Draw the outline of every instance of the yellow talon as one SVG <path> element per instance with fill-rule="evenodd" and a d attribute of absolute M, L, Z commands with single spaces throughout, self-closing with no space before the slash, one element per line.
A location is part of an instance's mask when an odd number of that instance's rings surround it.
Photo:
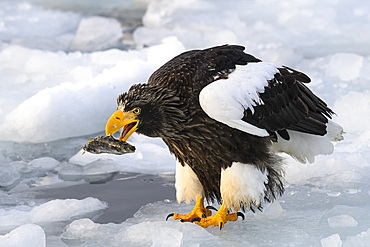
<path fill-rule="evenodd" d="M 193 219 L 200 219 L 208 217 L 212 215 L 212 214 L 211 210 L 205 208 L 204 205 L 204 198 L 202 197 L 198 197 L 196 201 L 196 203 L 193 209 L 190 213 L 186 214 L 178 214 L 176 213 L 170 214 L 167 216 L 167 220 L 172 215 L 174 220 L 179 220 L 182 222 L 192 222 Z"/>
<path fill-rule="evenodd" d="M 222 204 L 220 208 L 216 213 L 216 214 L 208 218 L 203 218 L 198 222 L 194 222 L 197 224 L 205 228 L 209 227 L 210 226 L 218 226 L 220 229 L 221 230 L 224 226 L 226 222 L 231 221 L 235 221 L 238 219 L 239 213 L 234 213 L 228 214 L 228 210 L 230 209 L 224 206 L 226 205 Z"/>

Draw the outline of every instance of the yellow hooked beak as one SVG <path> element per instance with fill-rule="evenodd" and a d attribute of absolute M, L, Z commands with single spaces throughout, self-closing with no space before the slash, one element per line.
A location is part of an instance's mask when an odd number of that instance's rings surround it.
<path fill-rule="evenodd" d="M 123 127 L 119 140 L 126 141 L 130 136 L 132 134 L 135 132 L 140 121 L 136 119 L 137 114 L 134 114 L 133 111 L 125 112 L 120 111 L 122 110 L 117 110 L 116 112 L 112 114 L 108 121 L 106 125 L 105 132 L 106 130 L 106 135 L 111 135 L 118 131 L 121 127 Z"/>

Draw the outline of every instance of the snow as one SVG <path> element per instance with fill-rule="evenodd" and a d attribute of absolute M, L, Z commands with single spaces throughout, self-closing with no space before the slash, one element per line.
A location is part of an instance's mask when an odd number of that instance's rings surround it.
<path fill-rule="evenodd" d="M 370 131 L 367 126 L 370 121 L 370 3 L 360 0 L 292 1 L 288 2 L 273 0 L 264 1 L 180 0 L 156 0 L 146 1 L 116 0 L 108 4 L 102 1 L 81 1 L 81 6 L 74 6 L 75 1 L 21 0 L 2 0 L 0 4 L 0 236 L 0 246 L 188 246 L 321 246 L 368 246 L 370 239 L 370 183 Z M 129 142 L 137 147 L 136 153 L 119 156 L 83 153 L 80 146 L 90 138 L 103 133 L 106 121 L 116 109 L 116 97 L 134 83 L 145 82 L 153 71 L 173 57 L 186 50 L 204 48 L 225 43 L 245 45 L 248 52 L 265 61 L 285 65 L 303 71 L 311 77 L 310 88 L 328 103 L 337 114 L 333 120 L 343 126 L 345 131 L 344 140 L 335 144 L 335 152 L 331 155 L 317 156 L 314 163 L 303 164 L 285 155 L 286 193 L 273 204 L 264 205 L 264 211 L 253 214 L 247 211 L 245 221 L 227 223 L 223 230 L 200 228 L 194 224 L 163 220 L 170 212 L 188 213 L 194 205 L 184 205 L 168 200 L 143 205 L 134 216 L 121 223 L 98 224 L 93 221 L 110 205 L 96 198 L 74 199 L 36 199 L 34 189 L 64 188 L 86 182 L 103 182 L 120 172 L 132 172 L 154 174 L 173 174 L 175 169 L 175 160 L 161 140 L 138 135 L 131 136 Z M 132 40 L 126 41 L 126 10 L 118 19 L 115 10 L 131 5 L 147 6 L 141 27 L 135 29 Z M 127 42 L 137 44 L 131 50 L 125 50 Z"/>

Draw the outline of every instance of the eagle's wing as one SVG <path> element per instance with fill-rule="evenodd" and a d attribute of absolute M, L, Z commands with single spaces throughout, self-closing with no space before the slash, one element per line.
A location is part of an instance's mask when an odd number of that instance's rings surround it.
<path fill-rule="evenodd" d="M 211 83 L 202 89 L 199 97 L 201 106 L 208 116 L 229 126 L 259 136 L 266 136 L 270 135 L 276 138 L 276 132 L 284 139 L 289 140 L 289 135 L 287 129 L 310 134 L 321 135 L 326 135 L 326 124 L 333 113 L 322 100 L 312 93 L 303 83 L 307 83 L 311 80 L 304 74 L 295 70 L 269 63 L 261 62 L 256 62 L 241 66 L 236 66 L 235 70 L 229 74 L 227 79 L 217 80 Z"/>
<path fill-rule="evenodd" d="M 162 66 L 151 75 L 148 81 L 148 84 L 157 84 L 163 86 L 180 88 L 183 87 L 192 92 L 199 91 L 205 86 L 214 81 L 221 78 L 226 78 L 229 73 L 234 70 L 236 65 L 245 65 L 251 62 L 259 62 L 260 60 L 251 55 L 244 53 L 244 47 L 235 45 L 224 45 L 203 50 L 193 50 L 185 52 L 175 57 Z"/>
<path fill-rule="evenodd" d="M 263 62 L 253 56 L 243 52 L 244 46 L 225 45 L 202 50 L 193 50 L 180 54 L 162 66 L 149 77 L 148 84 L 163 86 L 176 90 L 183 88 L 184 97 L 192 97 L 200 92 L 199 101 L 204 112 L 210 117 L 229 126 L 257 136 L 272 136 L 277 138 L 276 133 L 285 139 L 290 139 L 286 129 L 323 136 L 326 132 L 326 124 L 332 113 L 325 103 L 311 92 L 303 83 L 309 83 L 311 79 L 304 74 L 289 68 Z"/>

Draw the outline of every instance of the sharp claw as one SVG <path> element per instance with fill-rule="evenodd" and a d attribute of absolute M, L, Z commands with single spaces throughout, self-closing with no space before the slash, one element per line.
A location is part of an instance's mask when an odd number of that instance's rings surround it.
<path fill-rule="evenodd" d="M 220 222 L 219 227 L 221 231 L 224 225 L 224 223 L 222 222 Z"/>
<path fill-rule="evenodd" d="M 202 218 L 206 218 L 206 214 L 204 212 L 202 215 Z"/>
<path fill-rule="evenodd" d="M 169 217 L 173 217 L 174 215 L 174 213 L 169 213 L 171 214 L 167 215 L 166 220 L 167 221 Z"/>
<path fill-rule="evenodd" d="M 201 218 L 194 218 L 190 220 L 191 223 L 196 222 L 200 222 L 201 220 Z"/>
<path fill-rule="evenodd" d="M 217 211 L 217 209 L 215 207 L 211 206 L 207 206 L 206 209 L 211 209 Z"/>
<path fill-rule="evenodd" d="M 237 216 L 240 216 L 242 219 L 243 221 L 245 218 L 245 217 L 243 213 L 239 212 L 237 212 Z"/>

